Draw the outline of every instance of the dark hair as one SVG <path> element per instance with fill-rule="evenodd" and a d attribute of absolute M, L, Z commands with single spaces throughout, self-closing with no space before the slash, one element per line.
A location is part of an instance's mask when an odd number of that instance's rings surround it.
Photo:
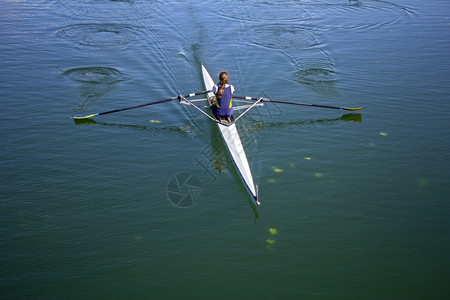
<path fill-rule="evenodd" d="M 219 89 L 216 95 L 217 95 L 218 98 L 221 98 L 224 92 L 225 86 L 227 84 L 229 84 L 228 77 L 229 77 L 227 72 L 226 71 L 222 71 L 219 75 L 219 81 L 218 83 Z"/>

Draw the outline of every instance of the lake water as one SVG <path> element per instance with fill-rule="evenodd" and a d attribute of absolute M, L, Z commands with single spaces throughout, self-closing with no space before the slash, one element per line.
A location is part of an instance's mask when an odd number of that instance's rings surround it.
<path fill-rule="evenodd" d="M 0 290 L 1 299 L 125 299 L 403 299 L 450 299 L 450 257 L 450 2 L 443 0 L 420 1 L 330 0 L 269 1 L 33 0 L 4 0 L 0 2 L 0 74 L 1 119 Z M 95 117 L 91 122 L 75 123 L 72 118 L 204 90 L 199 64 L 203 63 L 214 77 L 225 68 L 238 95 L 338 106 L 365 107 L 359 112 L 269 103 L 253 109 L 237 123 L 260 196 L 261 206 L 255 210 L 212 122 L 191 107 L 179 105 L 177 101 Z"/>

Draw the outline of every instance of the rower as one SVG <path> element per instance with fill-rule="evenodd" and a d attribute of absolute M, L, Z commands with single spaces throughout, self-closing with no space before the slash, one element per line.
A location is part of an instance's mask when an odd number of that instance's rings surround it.
<path fill-rule="evenodd" d="M 211 104 L 212 111 L 217 120 L 221 121 L 221 122 L 225 121 L 229 123 L 233 122 L 233 117 L 232 96 L 234 92 L 234 87 L 230 84 L 228 78 L 230 77 L 226 71 L 222 71 L 219 75 L 219 82 L 213 86 L 212 90 L 216 97 L 214 103 Z"/>

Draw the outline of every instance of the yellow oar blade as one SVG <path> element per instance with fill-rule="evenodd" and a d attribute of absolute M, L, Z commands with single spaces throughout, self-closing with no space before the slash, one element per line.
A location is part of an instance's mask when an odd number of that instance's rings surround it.
<path fill-rule="evenodd" d="M 96 116 L 99 114 L 93 114 L 89 115 L 80 117 L 73 116 L 75 117 L 72 118 L 78 120 L 91 118 Z"/>
<path fill-rule="evenodd" d="M 354 111 L 358 111 L 364 109 L 361 107 L 354 108 L 346 107 L 342 107 L 343 110 Z"/>

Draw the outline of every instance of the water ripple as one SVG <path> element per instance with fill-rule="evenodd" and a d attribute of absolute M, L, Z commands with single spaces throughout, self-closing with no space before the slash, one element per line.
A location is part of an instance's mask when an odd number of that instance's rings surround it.
<path fill-rule="evenodd" d="M 305 20 L 310 18 L 308 12 L 304 9 L 302 5 L 296 5 L 292 3 L 287 4 L 285 1 L 260 2 L 256 1 L 252 3 L 245 1 L 229 1 L 226 3 L 220 2 L 214 9 L 218 15 L 232 20 L 236 20 L 260 23 L 270 21 L 276 20 L 279 22 L 297 22 L 300 20 Z"/>
<path fill-rule="evenodd" d="M 141 33 L 141 28 L 132 25 L 112 23 L 84 23 L 80 24 L 76 24 L 67 26 L 58 30 L 57 35 L 62 38 L 76 42 L 81 46 L 117 48 L 119 49 L 123 49 L 127 48 L 129 44 L 136 40 Z"/>
<path fill-rule="evenodd" d="M 80 83 L 78 89 L 80 94 L 77 107 L 73 108 L 73 113 L 80 113 L 85 111 L 93 104 L 105 95 L 115 89 L 116 85 L 120 82 L 126 80 L 124 74 L 115 68 L 109 67 L 102 67 L 80 67 L 68 69 L 63 71 L 63 75 L 72 80 Z"/>
<path fill-rule="evenodd" d="M 150 16 L 153 12 L 151 8 L 153 4 L 159 1 L 133 0 L 73 0 L 71 1 L 56 1 L 56 5 L 58 5 L 59 10 L 65 12 L 70 16 L 85 17 L 91 17 L 97 19 L 107 18 L 117 20 L 127 20 L 127 21 L 144 19 Z"/>
<path fill-rule="evenodd" d="M 238 1 L 230 1 L 218 4 L 215 10 L 219 16 L 229 19 L 256 23 L 261 25 L 273 21 L 286 23 L 286 25 L 295 25 L 302 24 L 309 27 L 314 30 L 321 29 L 344 29 L 374 27 L 391 23 L 399 20 L 404 17 L 410 16 L 415 13 L 411 8 L 387 1 L 374 0 L 370 1 L 343 1 L 339 2 L 333 1 L 305 1 L 287 3 L 284 1 L 275 1 L 270 3 L 253 1 L 253 3 Z"/>
<path fill-rule="evenodd" d="M 317 29 L 355 29 L 376 27 L 396 22 L 405 17 L 411 16 L 414 12 L 410 8 L 386 1 L 373 0 L 375 1 L 363 1 L 334 2 L 324 1 L 304 1 L 305 9 L 311 15 L 313 20 L 310 25 Z"/>
<path fill-rule="evenodd" d="M 125 75 L 115 68 L 109 67 L 78 67 L 65 70 L 63 74 L 72 80 L 79 82 L 96 84 L 111 85 L 125 80 Z"/>
<path fill-rule="evenodd" d="M 251 33 L 252 41 L 254 44 L 273 49 L 303 49 L 313 47 L 319 43 L 319 38 L 314 33 L 314 32 L 301 26 L 289 26 L 277 24 L 270 24 L 266 25 L 258 25 L 251 29 Z"/>
<path fill-rule="evenodd" d="M 335 96 L 340 94 L 337 90 L 335 86 L 337 79 L 334 63 L 328 53 L 320 49 L 311 49 L 303 52 L 293 54 L 287 53 L 291 58 L 297 70 L 294 75 L 293 79 L 300 84 L 304 85 L 313 90 L 322 94 Z"/>

